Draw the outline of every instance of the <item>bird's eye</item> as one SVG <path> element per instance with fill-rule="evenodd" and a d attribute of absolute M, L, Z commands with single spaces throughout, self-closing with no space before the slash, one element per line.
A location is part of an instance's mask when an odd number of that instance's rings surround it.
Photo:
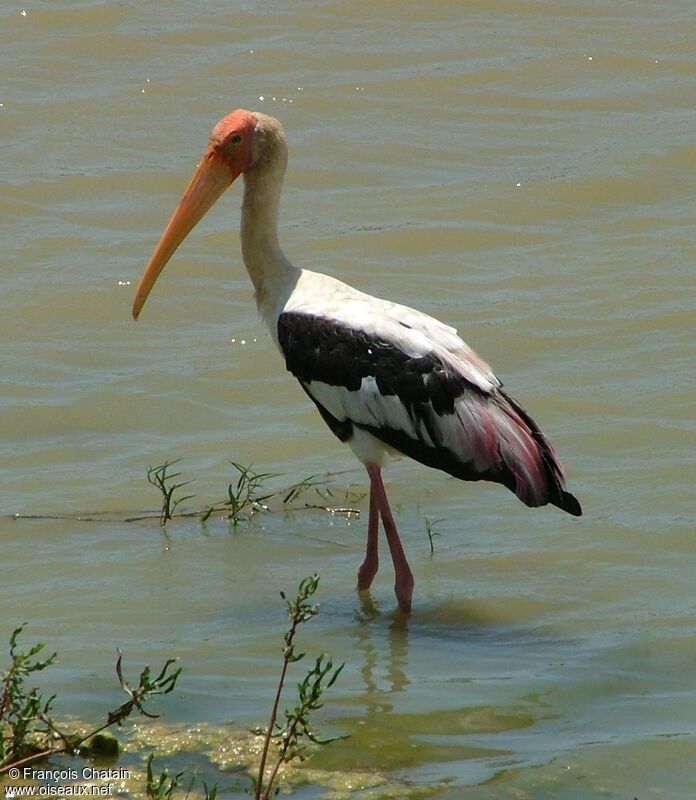
<path fill-rule="evenodd" d="M 233 144 L 237 144 L 241 143 L 242 139 L 242 138 L 241 134 L 235 134 L 231 136 L 230 136 L 228 141 Z"/>

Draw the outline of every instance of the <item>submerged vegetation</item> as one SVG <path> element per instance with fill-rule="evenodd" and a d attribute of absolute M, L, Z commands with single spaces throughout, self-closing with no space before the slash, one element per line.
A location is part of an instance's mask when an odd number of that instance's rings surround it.
<path fill-rule="evenodd" d="M 174 500 L 174 493 L 192 481 L 185 481 L 178 483 L 172 482 L 182 474 L 178 472 L 170 473 L 170 468 L 180 460 L 166 461 L 161 465 L 154 467 L 150 466 L 147 471 L 147 480 L 160 491 L 162 502 L 160 517 L 160 523 L 163 527 L 172 517 L 177 506 L 186 500 L 191 498 L 195 495 L 188 495 Z"/>
<path fill-rule="evenodd" d="M 344 737 L 322 738 L 316 732 L 313 719 L 323 704 L 325 692 L 335 684 L 344 666 L 335 667 L 330 657 L 323 653 L 310 659 L 303 677 L 295 679 L 297 696 L 283 712 L 281 703 L 295 665 L 307 655 L 296 650 L 296 639 L 300 626 L 318 614 L 319 606 L 313 601 L 320 581 L 315 573 L 301 581 L 293 598 L 280 591 L 290 622 L 284 634 L 279 678 L 275 686 L 267 726 L 250 731 L 215 728 L 199 722 L 180 731 L 150 722 L 156 717 L 146 705 L 153 696 L 173 692 L 181 671 L 170 658 L 155 676 L 147 666 L 141 671 L 137 685 L 131 686 L 123 676 L 121 652 L 117 650 L 116 671 L 119 684 L 128 699 L 107 712 L 99 725 L 57 721 L 53 708 L 55 696 L 46 697 L 30 683 L 32 676 L 56 663 L 56 653 L 45 656 L 43 643 L 25 649 L 18 644 L 26 623 L 13 630 L 10 640 L 10 665 L 0 676 L 0 785 L 10 769 L 52 760 L 79 757 L 127 761 L 130 777 L 126 792 L 152 800 L 187 800 L 192 797 L 216 800 L 219 782 L 224 781 L 225 792 L 245 792 L 258 800 L 268 800 L 278 794 L 280 784 L 286 789 L 308 783 L 331 787 L 332 797 L 350 798 L 361 789 L 378 791 L 370 797 L 425 797 L 419 788 L 390 780 L 373 769 L 366 772 L 297 768 L 319 747 Z M 158 519 L 163 530 L 172 520 L 189 518 L 204 522 L 215 515 L 236 527 L 259 514 L 314 509 L 337 515 L 357 515 L 366 493 L 329 486 L 336 472 L 311 476 L 283 485 L 277 473 L 256 471 L 252 466 L 230 461 L 234 473 L 223 499 L 193 511 L 182 506 L 196 495 L 183 493 L 192 482 L 181 475 L 178 458 L 147 469 L 147 479 L 160 495 L 160 511 L 123 520 L 127 522 Z M 187 766 L 184 757 L 198 760 L 205 757 L 210 786 Z M 432 521 L 421 512 L 432 551 L 438 519 Z M 139 723 L 130 718 L 127 738 L 111 734 L 136 712 L 142 716 Z M 84 521 L 99 520 L 102 513 L 65 516 Z M 161 766 L 162 760 L 178 758 L 176 770 Z M 134 756 L 141 766 L 133 766 Z"/>
<path fill-rule="evenodd" d="M 324 654 L 320 655 L 298 686 L 298 704 L 290 711 L 285 710 L 285 725 L 277 725 L 279 704 L 285 684 L 289 665 L 304 659 L 305 653 L 295 652 L 295 636 L 300 625 L 308 621 L 318 613 L 319 607 L 310 602 L 318 587 L 320 577 L 315 574 L 300 581 L 296 597 L 289 601 L 283 591 L 280 596 L 286 601 L 290 626 L 284 636 L 283 663 L 268 726 L 261 734 L 265 738 L 257 776 L 254 781 L 254 800 L 269 800 L 272 788 L 281 766 L 296 759 L 305 760 L 307 753 L 304 739 L 319 745 L 325 745 L 338 738 L 320 739 L 310 727 L 311 713 L 322 707 L 321 699 L 323 692 L 334 684 L 343 668 L 343 664 L 335 669 L 330 658 Z M 274 737 L 277 741 L 277 754 L 275 762 L 266 780 L 265 774 L 270 744 Z"/>
<path fill-rule="evenodd" d="M 172 669 L 175 659 L 168 659 L 157 676 L 153 678 L 148 665 L 141 672 L 138 685 L 134 687 L 129 686 L 122 674 L 122 654 L 119 650 L 115 669 L 121 687 L 129 699 L 106 714 L 106 722 L 85 731 L 72 730 L 58 724 L 52 714 L 54 694 L 46 700 L 37 687 L 27 688 L 26 683 L 29 676 L 55 663 L 58 654 L 53 654 L 43 660 L 37 657 L 44 648 L 44 644 L 36 644 L 26 651 L 19 648 L 18 639 L 26 624 L 26 622 L 14 630 L 10 638 L 10 665 L 0 678 L 0 773 L 60 754 L 74 755 L 85 754 L 108 747 L 109 740 L 100 735 L 109 728 L 120 725 L 136 710 L 150 718 L 158 717 L 144 708 L 144 704 L 154 696 L 172 692 L 182 668 Z"/>
<path fill-rule="evenodd" d="M 442 535 L 433 528 L 437 525 L 447 520 L 444 518 L 439 518 L 435 520 L 431 520 L 420 508 L 419 505 L 418 510 L 424 522 L 429 542 L 431 556 L 434 555 L 435 550 L 434 543 L 434 538 Z"/>
<path fill-rule="evenodd" d="M 147 800 L 216 800 L 218 793 L 264 800 L 306 785 L 312 797 L 321 786 L 336 800 L 398 798 L 426 798 L 434 789 L 391 775 L 392 755 L 381 751 L 380 736 L 368 746 L 379 748 L 364 764 L 340 767 L 351 760 L 351 748 L 364 746 L 363 721 L 343 716 L 341 726 L 355 744 L 347 749 L 318 751 L 334 739 L 318 735 L 314 722 L 327 693 L 340 676 L 343 665 L 336 667 L 326 654 L 310 656 L 297 650 L 298 629 L 318 613 L 314 598 L 320 581 L 315 574 L 301 581 L 293 598 L 281 592 L 290 622 L 283 637 L 278 681 L 268 687 L 270 712 L 265 726 L 251 730 L 196 721 L 172 726 L 153 719 L 146 701 L 152 695 L 172 692 L 180 672 L 169 659 L 155 677 L 145 667 L 136 686 L 132 687 L 124 679 L 120 652 L 116 664 L 118 680 L 127 697 L 123 704 L 107 712 L 101 725 L 58 721 L 53 714 L 54 696 L 45 698 L 37 688 L 29 687 L 33 674 L 53 665 L 57 654 L 45 655 L 43 644 L 20 648 L 24 624 L 11 633 L 9 669 L 0 674 L 0 789 L 9 787 L 7 772 L 18 764 L 63 765 L 76 757 L 122 764 L 130 775 L 119 791 Z M 332 483 L 338 473 L 315 474 L 287 484 L 278 473 L 257 471 L 253 466 L 231 461 L 232 475 L 222 499 L 193 510 L 185 505 L 195 496 L 187 490 L 191 483 L 176 459 L 147 469 L 147 480 L 159 493 L 160 508 L 122 521 L 145 520 L 163 526 L 216 519 L 236 528 L 263 514 L 283 514 L 316 510 L 335 515 L 357 516 L 366 493 Z M 83 521 L 96 521 L 113 516 L 111 512 L 48 516 Z M 420 510 L 432 551 L 440 519 L 430 519 Z M 405 738 L 398 752 L 409 752 L 413 744 Z M 125 736 L 117 730 L 130 714 Z M 306 657 L 305 672 L 294 665 Z M 292 686 L 297 688 L 295 697 L 290 699 Z"/>
<path fill-rule="evenodd" d="M 359 509 L 354 506 L 364 498 L 364 493 L 346 492 L 342 498 L 326 487 L 330 475 L 311 475 L 279 488 L 269 488 L 267 484 L 270 480 L 280 477 L 279 473 L 257 472 L 251 464 L 246 465 L 236 462 L 230 462 L 236 473 L 233 480 L 228 484 L 225 498 L 199 510 L 175 512 L 178 506 L 196 496 L 191 494 L 180 497 L 176 496 L 178 491 L 193 481 L 175 482 L 181 476 L 181 472 L 171 472 L 171 467 L 180 462 L 176 459 L 147 469 L 147 481 L 157 488 L 160 494 L 161 506 L 159 514 L 160 525 L 164 526 L 176 516 L 185 517 L 197 517 L 204 522 L 214 515 L 221 514 L 235 526 L 256 514 L 271 511 L 271 503 L 278 505 L 284 510 L 293 510 L 297 508 L 297 502 L 311 490 L 316 493 L 317 499 L 314 503 L 305 502 L 302 508 L 323 510 L 333 514 L 359 515 Z M 144 517 L 135 517 L 126 521 L 137 521 Z"/>
<path fill-rule="evenodd" d="M 153 770 L 154 752 L 148 756 L 146 767 L 145 786 L 146 795 L 151 800 L 171 800 L 181 780 L 186 774 L 185 770 L 180 771 L 170 777 L 169 772 L 165 767 L 156 778 Z M 217 795 L 217 784 L 210 787 L 203 780 L 204 800 L 215 800 Z M 187 780 L 185 799 L 190 797 L 198 773 L 193 772 Z"/>
<path fill-rule="evenodd" d="M 129 686 L 122 672 L 122 653 L 118 649 L 115 669 L 120 686 L 129 699 L 108 712 L 104 723 L 90 727 L 65 726 L 53 717 L 54 694 L 46 699 L 38 688 L 27 686 L 28 677 L 56 663 L 56 652 L 43 659 L 39 657 L 45 646 L 37 643 L 25 651 L 19 647 L 18 640 L 26 623 L 14 630 L 10 638 L 10 665 L 0 677 L 0 774 L 19 775 L 18 768 L 57 756 L 98 756 L 116 758 L 120 750 L 117 739 L 104 735 L 108 728 L 121 725 L 136 710 L 146 718 L 155 719 L 159 716 L 145 708 L 145 703 L 155 696 L 173 692 L 182 667 L 174 669 L 175 659 L 168 659 L 155 677 L 147 665 L 142 671 L 137 686 Z M 280 768 L 296 760 L 303 761 L 309 753 L 308 744 L 325 745 L 339 737 L 324 739 L 315 734 L 311 715 L 322 707 L 322 694 L 335 683 L 343 667 L 334 668 L 332 661 L 325 653 L 318 656 L 299 684 L 296 704 L 284 713 L 284 724 L 278 724 L 280 703 L 290 666 L 302 660 L 306 655 L 295 650 L 295 639 L 298 627 L 318 614 L 319 606 L 311 602 L 320 581 L 316 574 L 301 580 L 294 599 L 289 599 L 284 592 L 280 593 L 286 604 L 290 624 L 283 638 L 282 665 L 267 728 L 253 732 L 255 737 L 262 742 L 258 768 L 251 775 L 251 790 L 256 800 L 269 800 L 277 791 Z M 165 767 L 158 775 L 153 768 L 154 753 L 150 753 L 146 763 L 145 794 L 151 800 L 172 800 L 179 788 L 185 788 L 185 799 L 191 795 L 197 773 L 185 778 L 186 769 L 171 775 Z M 203 781 L 204 800 L 216 800 L 217 785 L 210 787 Z"/>
<path fill-rule="evenodd" d="M 227 490 L 227 498 L 219 504 L 210 508 L 203 514 L 202 519 L 206 520 L 216 511 L 222 511 L 226 513 L 227 517 L 235 525 L 239 522 L 242 514 L 247 510 L 251 514 L 260 510 L 265 510 L 264 502 L 274 496 L 274 491 L 259 492 L 265 480 L 276 477 L 277 473 L 257 473 L 253 470 L 251 465 L 242 465 L 235 462 L 230 462 L 239 475 L 237 480 L 229 483 Z"/>
<path fill-rule="evenodd" d="M 147 468 L 147 482 L 158 490 L 160 505 L 158 512 L 145 512 L 121 518 L 127 523 L 158 519 L 163 529 L 173 519 L 192 518 L 205 522 L 215 515 L 227 520 L 235 527 L 261 513 L 315 510 L 347 517 L 360 516 L 360 505 L 367 493 L 348 486 L 342 492 L 329 487 L 331 480 L 343 472 L 327 472 L 308 476 L 276 488 L 269 487 L 266 483 L 282 474 L 267 472 L 256 472 L 252 465 L 230 462 L 236 473 L 233 480 L 229 482 L 224 499 L 195 509 L 182 509 L 181 505 L 197 496 L 193 494 L 181 495 L 180 490 L 194 482 L 190 479 L 178 481 L 182 473 L 171 469 L 180 462 L 180 458 Z M 106 511 L 84 511 L 75 513 L 60 512 L 39 514 L 19 512 L 9 515 L 12 520 L 73 520 L 83 522 L 99 522 L 112 520 L 120 515 Z"/>

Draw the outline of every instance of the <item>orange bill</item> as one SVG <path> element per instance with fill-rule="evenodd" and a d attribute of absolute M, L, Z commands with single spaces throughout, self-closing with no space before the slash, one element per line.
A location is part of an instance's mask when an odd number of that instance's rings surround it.
<path fill-rule="evenodd" d="M 142 276 L 137 290 L 132 309 L 133 318 L 137 320 L 144 304 L 159 275 L 181 243 L 200 220 L 238 176 L 242 170 L 231 166 L 230 162 L 221 155 L 217 149 L 211 148 L 206 153 L 194 174 L 171 218 Z"/>

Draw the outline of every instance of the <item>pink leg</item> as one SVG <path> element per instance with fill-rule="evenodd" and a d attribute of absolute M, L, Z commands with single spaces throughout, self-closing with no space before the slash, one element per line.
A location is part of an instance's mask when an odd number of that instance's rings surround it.
<path fill-rule="evenodd" d="M 386 493 L 381 477 L 381 468 L 376 465 L 366 465 L 371 484 L 371 491 L 375 496 L 375 502 L 383 523 L 395 571 L 395 592 L 400 608 L 406 613 L 410 612 L 414 582 L 413 575 L 409 566 L 388 501 Z"/>
<path fill-rule="evenodd" d="M 358 570 L 358 583 L 357 587 L 359 591 L 364 591 L 369 589 L 378 570 L 378 536 L 379 512 L 377 504 L 376 493 L 374 487 L 371 482 L 370 495 L 370 501 L 367 544 L 365 558 Z"/>

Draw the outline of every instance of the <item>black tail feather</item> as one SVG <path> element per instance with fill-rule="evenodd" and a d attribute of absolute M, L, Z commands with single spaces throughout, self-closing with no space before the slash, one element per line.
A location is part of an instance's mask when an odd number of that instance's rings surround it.
<path fill-rule="evenodd" d="M 574 495 L 564 490 L 561 490 L 560 495 L 557 499 L 552 499 L 550 502 L 554 505 L 572 515 L 577 517 L 582 516 L 582 508 L 579 502 Z"/>

